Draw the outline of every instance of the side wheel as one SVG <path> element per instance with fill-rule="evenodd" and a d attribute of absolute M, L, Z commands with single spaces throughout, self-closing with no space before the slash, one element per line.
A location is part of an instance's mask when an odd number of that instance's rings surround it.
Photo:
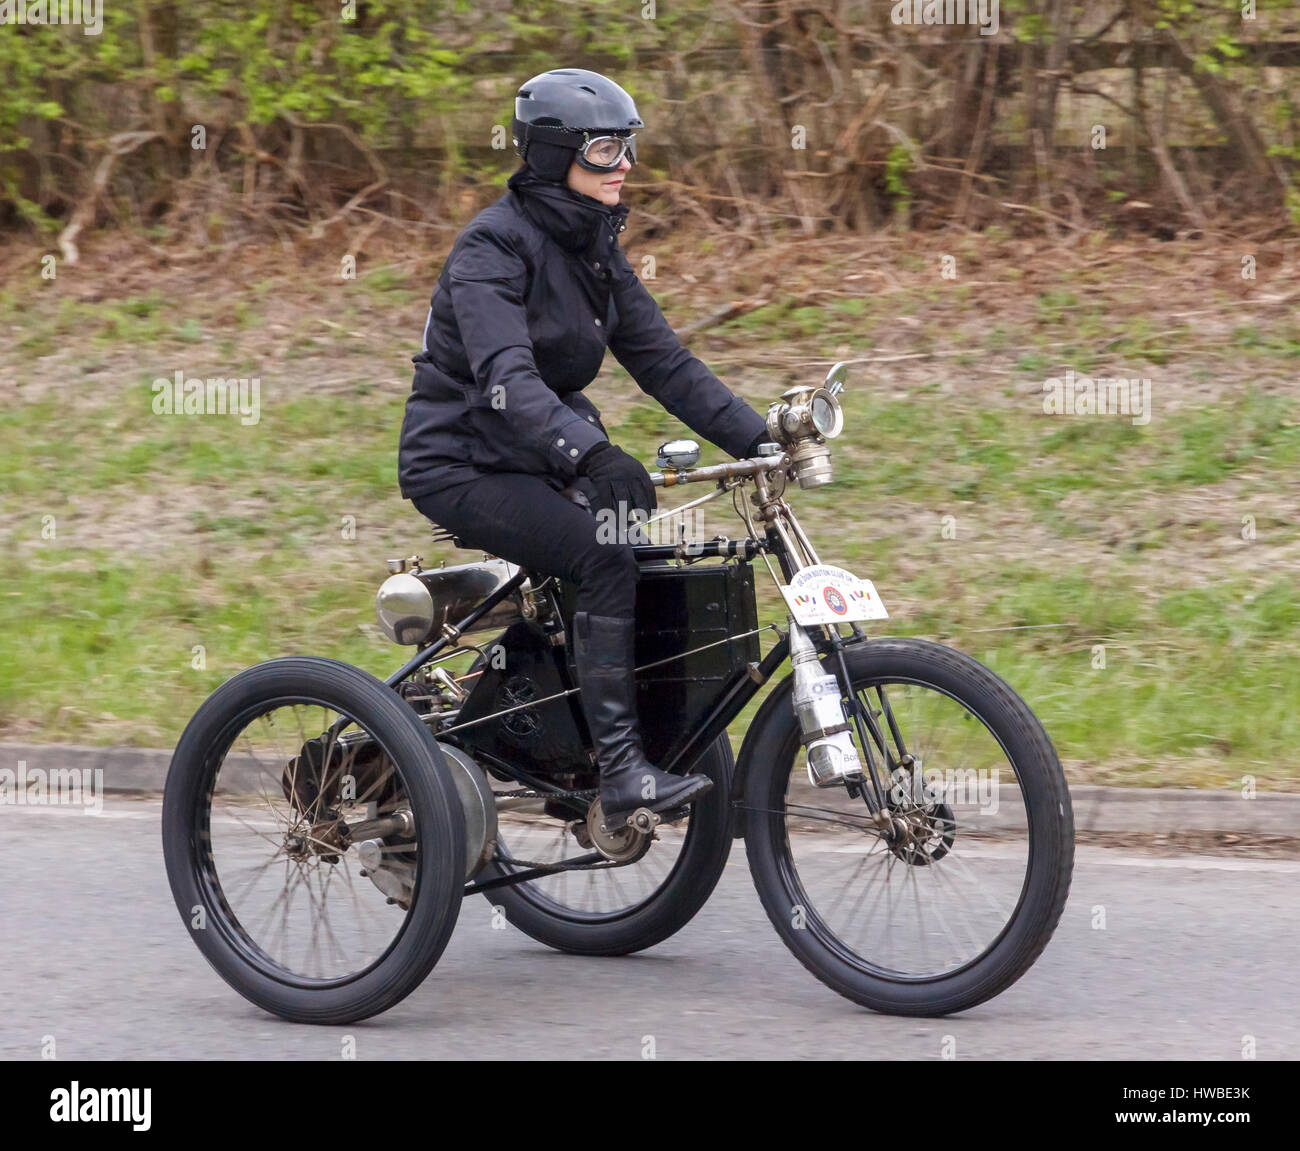
<path fill-rule="evenodd" d="M 418 986 L 437 962 L 451 935 L 464 891 L 464 818 L 440 750 L 423 724 L 392 690 L 362 670 L 331 660 L 291 657 L 256 665 L 225 683 L 203 703 L 186 728 L 173 756 L 164 792 L 162 830 L 167 873 L 178 910 L 194 942 L 221 977 L 249 1001 L 284 1020 L 343 1025 L 390 1009 Z"/>
<path fill-rule="evenodd" d="M 630 954 L 662 942 L 686 925 L 709 898 L 726 864 L 733 836 L 729 792 L 733 759 L 728 739 L 723 735 L 690 770 L 711 776 L 715 786 L 692 806 L 686 820 L 661 827 L 643 855 L 626 864 L 600 864 L 596 869 L 571 871 L 483 892 L 491 904 L 502 909 L 508 922 L 541 943 L 571 954 L 606 956 Z M 537 811 L 515 809 L 501 812 L 498 858 L 477 877 L 481 881 L 523 869 L 523 862 L 551 863 L 589 853 L 560 820 L 545 815 L 537 804 Z"/>
<path fill-rule="evenodd" d="M 809 971 L 841 995 L 880 1012 L 934 1017 L 974 1007 L 1004 990 L 1028 970 L 1050 939 L 1067 899 L 1073 860 L 1073 822 L 1069 791 L 1051 742 L 1028 706 L 996 674 L 959 652 L 921 640 L 881 639 L 850 646 L 845 654 L 854 693 L 876 724 L 869 749 L 881 770 L 886 819 L 874 818 L 859 787 L 811 785 L 786 680 L 765 702 L 746 742 L 753 760 L 745 787 L 746 845 L 751 872 L 765 909 L 784 942 Z"/>

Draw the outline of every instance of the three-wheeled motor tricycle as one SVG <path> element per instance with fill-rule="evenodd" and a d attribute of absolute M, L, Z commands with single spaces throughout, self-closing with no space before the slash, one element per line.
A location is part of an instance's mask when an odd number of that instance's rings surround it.
<path fill-rule="evenodd" d="M 917 639 L 869 636 L 863 625 L 886 617 L 874 584 L 820 558 L 789 499 L 833 480 L 830 441 L 840 432 L 846 365 L 835 364 L 823 385 L 791 387 L 767 413 L 768 442 L 754 458 L 702 467 L 691 440 L 664 444 L 652 479 L 665 490 L 695 483 L 706 493 L 639 526 L 636 658 L 639 714 L 648 757 L 664 771 L 708 773 L 715 786 L 688 808 L 658 816 L 642 808 L 621 828 L 606 825 L 568 647 L 573 589 L 499 559 L 427 568 L 418 557 L 391 562 L 376 605 L 385 635 L 416 653 L 385 680 L 328 658 L 278 658 L 238 673 L 203 702 L 178 743 L 165 785 L 163 829 L 167 874 L 189 935 L 219 974 L 248 1000 L 289 1021 L 339 1024 L 388 1010 L 424 981 L 446 947 L 464 897 L 481 894 L 526 935 L 570 954 L 614 957 L 658 945 L 692 919 L 716 886 L 735 838 L 742 838 L 755 887 L 777 933 L 809 972 L 852 1001 L 884 1013 L 935 1016 L 970 1008 L 1001 992 L 1027 971 L 1049 940 L 1067 899 L 1074 850 L 1071 799 L 1052 744 L 1031 710 L 1000 677 L 956 649 Z M 741 530 L 734 537 L 652 539 L 649 529 L 718 499 L 731 501 Z M 754 582 L 760 573 L 777 585 L 781 612 L 762 623 Z M 727 730 L 789 663 L 749 721 L 734 761 Z"/>

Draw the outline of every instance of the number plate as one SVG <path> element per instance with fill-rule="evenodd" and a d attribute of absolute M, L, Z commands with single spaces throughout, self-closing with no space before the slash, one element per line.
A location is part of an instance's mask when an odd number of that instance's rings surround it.
<path fill-rule="evenodd" d="M 817 565 L 800 570 L 782 591 L 795 621 L 803 627 L 864 620 L 889 618 L 871 580 L 860 578 L 841 568 L 829 565 Z"/>

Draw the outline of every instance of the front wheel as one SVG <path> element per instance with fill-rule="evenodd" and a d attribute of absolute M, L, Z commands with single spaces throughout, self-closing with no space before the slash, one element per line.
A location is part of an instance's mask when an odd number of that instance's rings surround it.
<path fill-rule="evenodd" d="M 1073 862 L 1073 821 L 1069 792 L 1051 742 L 1030 709 L 999 677 L 969 657 L 933 642 L 884 638 L 848 646 L 845 656 L 854 693 L 871 715 L 876 733 L 868 739 L 885 794 L 885 820 L 872 815 L 860 786 L 812 787 L 786 681 L 766 701 L 741 755 L 751 760 L 744 801 L 747 855 L 760 899 L 784 943 L 817 978 L 856 1003 L 887 1014 L 938 1016 L 968 1009 L 1000 993 L 1026 972 L 1049 941 L 1067 898 Z"/>

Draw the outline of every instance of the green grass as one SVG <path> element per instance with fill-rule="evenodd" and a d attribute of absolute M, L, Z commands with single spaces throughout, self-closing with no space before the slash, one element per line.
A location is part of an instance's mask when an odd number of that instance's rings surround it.
<path fill-rule="evenodd" d="M 1196 411 L 1170 427 L 1084 419 L 1048 421 L 1032 406 L 970 409 L 935 391 L 903 404 L 850 403 L 850 431 L 838 446 L 838 482 L 827 490 L 792 495 L 827 557 L 872 576 L 895 611 L 888 632 L 935 636 L 970 651 L 1003 675 L 1036 707 L 1066 761 L 1093 779 L 1228 784 L 1246 771 L 1275 780 L 1294 773 L 1300 721 L 1287 701 L 1300 698 L 1300 591 L 1290 578 L 1257 582 L 1244 575 L 1210 587 L 1169 583 L 1151 595 L 1153 555 L 1120 548 L 1102 569 L 1046 564 L 1014 544 L 1015 523 L 1029 525 L 1071 491 L 1120 502 L 1134 482 L 1166 490 L 1228 474 L 1211 448 L 1230 430 L 1247 459 L 1270 447 L 1276 467 L 1294 467 L 1291 409 L 1277 397 L 1255 397 Z M 403 658 L 373 627 L 371 597 L 390 547 L 377 525 L 399 522 L 418 538 L 419 525 L 395 496 L 393 442 L 399 404 L 384 396 L 264 396 L 262 423 L 246 428 L 235 418 L 146 417 L 148 386 L 139 383 L 105 398 L 92 421 L 52 399 L 6 409 L 0 428 L 0 512 L 29 510 L 0 566 L 0 723 L 21 723 L 39 739 L 169 745 L 201 698 L 239 668 L 276 655 L 310 651 L 385 674 Z M 81 521 L 48 495 L 86 483 L 119 499 L 176 492 L 191 551 L 167 546 L 160 558 L 81 542 Z M 681 431 L 663 410 L 643 399 L 626 411 L 616 438 L 647 459 L 658 441 Z M 1012 538 L 1002 550 L 996 540 L 969 553 L 961 526 L 983 509 L 997 511 Z M 871 512 L 894 496 L 924 516 L 925 528 L 874 529 Z M 40 541 L 40 506 L 60 519 L 56 540 Z M 714 504 L 706 528 L 735 534 L 726 510 Z M 942 539 L 940 515 L 957 515 L 958 540 Z M 764 619 L 781 618 L 773 591 L 763 588 Z M 343 539 L 343 515 L 357 517 L 358 540 Z M 862 509 L 861 532 L 842 520 L 845 508 Z M 905 441 L 902 455 L 878 452 L 876 444 Z M 1106 667 L 1092 667 L 1096 645 L 1105 646 Z M 201 644 L 207 666 L 191 666 Z M 754 707 L 732 729 L 738 739 Z"/>
<path fill-rule="evenodd" d="M 1041 716 L 1075 780 L 1229 786 L 1251 773 L 1265 786 L 1300 787 L 1300 584 L 1291 568 L 1244 561 L 1240 516 L 1254 514 L 1261 549 L 1295 541 L 1296 526 L 1269 512 L 1271 494 L 1292 491 L 1300 466 L 1300 407 L 1291 386 L 1300 333 L 1295 320 L 1239 324 L 1223 339 L 1225 360 L 1181 359 L 1196 335 L 1115 310 L 1085 282 L 1035 288 L 1024 307 L 995 310 L 959 281 L 831 300 L 825 307 L 768 305 L 736 320 L 724 333 L 756 360 L 779 348 L 900 347 L 897 318 L 944 309 L 961 355 L 908 367 L 905 388 L 890 387 L 889 369 L 856 368 L 846 398 L 847 432 L 835 446 L 836 484 L 789 496 L 825 558 L 874 578 L 893 617 L 873 632 L 933 636 L 970 652 L 1009 680 Z M 382 267 L 316 296 L 334 327 L 319 323 L 309 307 L 280 327 L 281 374 L 258 351 L 280 283 L 269 279 L 220 300 L 191 304 L 156 292 L 92 304 L 59 297 L 34 321 L 19 293 L 0 292 L 0 319 L 14 331 L 7 352 L 19 380 L 43 378 L 42 358 L 75 339 L 91 358 L 86 374 L 37 399 L 0 400 L 0 731 L 36 740 L 169 746 L 207 693 L 247 664 L 303 652 L 347 660 L 382 676 L 406 657 L 374 628 L 373 594 L 391 554 L 466 560 L 449 549 L 432 554 L 422 520 L 396 493 L 396 446 L 404 396 L 404 356 L 355 338 L 375 312 L 421 311 L 427 284 Z M 261 418 L 154 416 L 150 381 L 182 364 L 213 362 L 199 348 L 218 351 L 219 374 L 262 378 Z M 1080 373 L 1152 377 L 1153 419 L 1045 415 L 1039 385 L 1070 366 Z M 673 417 L 637 391 L 614 361 L 591 391 L 619 443 L 648 462 L 660 441 L 687 433 Z M 944 349 L 950 333 L 930 319 L 907 330 L 908 347 Z M 705 533 L 739 534 L 728 504 L 707 509 Z M 772 370 L 747 394 L 760 409 L 788 383 Z M 760 565 L 762 618 L 784 618 Z M 334 369 L 328 393 L 302 385 L 327 360 Z M 909 254 L 898 267 L 934 273 L 929 255 Z M 980 376 L 991 361 L 1005 366 L 996 389 Z M 130 349 L 128 370 L 93 365 Z M 943 516 L 955 516 L 957 539 L 942 538 Z M 758 701 L 732 727 L 738 741 Z M 46 516 L 55 517 L 55 538 L 41 538 Z M 1194 497 L 1196 514 L 1173 511 Z"/>

